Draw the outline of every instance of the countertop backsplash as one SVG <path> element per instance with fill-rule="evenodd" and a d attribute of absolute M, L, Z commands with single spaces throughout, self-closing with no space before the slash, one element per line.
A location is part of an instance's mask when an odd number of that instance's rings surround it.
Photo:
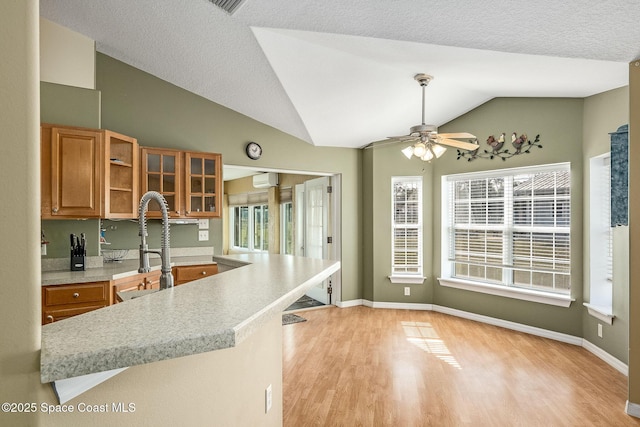
<path fill-rule="evenodd" d="M 196 256 L 214 256 L 214 247 L 187 247 L 185 248 L 170 248 L 170 256 L 173 257 Z M 44 272 L 66 270 L 70 270 L 70 259 L 68 256 L 63 258 L 41 258 L 41 271 Z M 102 256 L 86 256 L 85 261 L 86 269 L 95 268 L 103 267 L 104 261 Z M 125 260 L 138 259 L 138 248 L 130 249 L 126 256 L 124 258 Z"/>

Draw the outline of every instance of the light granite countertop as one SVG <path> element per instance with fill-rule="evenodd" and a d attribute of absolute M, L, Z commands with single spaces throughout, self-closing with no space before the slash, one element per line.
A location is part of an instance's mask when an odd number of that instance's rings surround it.
<path fill-rule="evenodd" d="M 138 274 L 139 262 L 137 259 L 127 259 L 120 262 L 105 262 L 102 267 L 96 268 L 88 268 L 84 271 L 56 270 L 58 271 L 43 271 L 41 275 L 41 282 L 43 286 L 49 285 L 70 284 L 93 282 L 114 280 L 133 275 Z M 195 256 L 183 256 L 171 257 L 171 266 L 207 264 L 216 264 L 212 255 L 199 255 Z M 159 270 L 161 262 L 159 257 L 150 257 L 151 270 Z"/>
<path fill-rule="evenodd" d="M 192 282 L 43 326 L 41 354 L 41 381 L 44 383 L 158 361 L 227 348 L 237 345 L 274 316 L 279 314 L 308 290 L 339 270 L 341 262 L 282 255 L 245 254 L 241 255 L 214 256 L 213 261 L 244 266 Z"/>

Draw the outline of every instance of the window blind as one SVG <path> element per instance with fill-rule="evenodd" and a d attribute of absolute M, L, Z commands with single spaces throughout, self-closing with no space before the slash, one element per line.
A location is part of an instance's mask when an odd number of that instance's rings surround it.
<path fill-rule="evenodd" d="M 606 270 L 607 280 L 612 281 L 613 279 L 613 228 L 611 225 L 611 157 L 607 156 L 603 158 L 602 173 L 602 178 L 601 182 L 602 186 L 602 201 L 601 199 L 602 207 L 602 229 L 606 232 L 604 237 L 607 245 L 607 253 Z"/>
<path fill-rule="evenodd" d="M 422 177 L 393 177 L 392 182 L 392 199 L 393 207 L 392 230 L 392 275 L 422 275 Z"/>
<path fill-rule="evenodd" d="M 264 204 L 268 202 L 268 191 L 261 191 L 257 192 L 234 194 L 228 194 L 228 200 L 229 206 L 236 206 L 249 205 Z"/>
<path fill-rule="evenodd" d="M 451 276 L 491 283 L 568 293 L 570 289 L 570 173 L 568 163 L 549 167 L 512 169 L 482 173 L 446 176 L 447 200 L 449 213 L 446 219 L 449 244 L 448 258 L 452 266 Z"/>

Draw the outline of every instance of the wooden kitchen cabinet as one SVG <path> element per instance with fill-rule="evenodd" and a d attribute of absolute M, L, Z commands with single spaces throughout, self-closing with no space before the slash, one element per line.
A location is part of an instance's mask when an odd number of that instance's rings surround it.
<path fill-rule="evenodd" d="M 202 218 L 213 217 L 220 217 L 221 213 L 222 185 L 222 176 L 221 155 L 212 153 L 203 153 L 185 152 L 185 174 L 186 178 L 185 183 L 186 192 L 185 197 L 186 205 L 185 212 L 186 216 Z"/>
<path fill-rule="evenodd" d="M 222 186 L 222 160 L 220 154 L 176 150 L 147 147 L 141 147 L 141 195 L 149 191 L 156 191 L 163 195 L 167 201 L 169 217 L 209 218 L 221 216 Z M 161 214 L 160 205 L 152 199 L 148 206 L 148 216 L 152 218 L 160 218 Z"/>
<path fill-rule="evenodd" d="M 42 324 L 51 323 L 71 317 L 80 314 L 95 310 L 109 305 L 109 281 L 105 282 L 95 282 L 76 284 L 42 286 Z"/>
<path fill-rule="evenodd" d="M 178 266 L 173 267 L 172 272 L 176 286 L 195 280 L 210 276 L 218 273 L 218 268 L 217 264 L 204 264 L 200 265 Z"/>
<path fill-rule="evenodd" d="M 138 145 L 136 139 L 112 131 L 45 124 L 41 124 L 41 215 L 42 219 L 97 218 L 136 218 L 139 192 L 139 172 Z"/>
<path fill-rule="evenodd" d="M 101 208 L 101 188 L 103 170 L 101 160 L 104 155 L 104 146 L 102 133 L 98 130 L 66 127 L 60 127 L 53 125 L 41 125 L 41 212 L 42 218 L 80 218 L 99 217 Z"/>
<path fill-rule="evenodd" d="M 111 304 L 118 303 L 117 293 L 129 291 L 155 289 L 159 289 L 159 280 L 162 272 L 158 270 L 147 273 L 141 273 L 112 281 L 111 292 Z"/>
<path fill-rule="evenodd" d="M 106 185 L 104 218 L 137 218 L 139 201 L 139 150 L 137 140 L 133 138 L 112 131 L 104 130 L 105 148 L 105 181 Z"/>
<path fill-rule="evenodd" d="M 182 152 L 178 150 L 153 148 L 149 147 L 141 147 L 141 196 L 150 191 L 156 191 L 163 195 L 167 203 L 168 212 L 170 217 L 180 217 L 182 212 L 182 176 L 181 172 L 182 158 Z M 161 209 L 159 204 L 156 200 L 151 200 L 148 205 L 147 216 L 151 218 L 161 218 Z"/>

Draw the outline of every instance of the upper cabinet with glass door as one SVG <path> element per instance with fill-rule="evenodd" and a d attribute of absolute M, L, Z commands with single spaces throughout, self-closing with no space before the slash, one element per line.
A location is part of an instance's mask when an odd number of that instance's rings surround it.
<path fill-rule="evenodd" d="M 185 188 L 186 216 L 193 217 L 221 217 L 221 212 L 222 181 L 221 170 L 221 154 L 207 153 L 185 152 Z"/>
<path fill-rule="evenodd" d="M 222 163 L 221 154 L 183 151 L 179 150 L 143 147 L 141 151 L 142 167 L 141 194 L 151 191 L 156 191 L 162 194 L 168 203 L 169 217 L 187 217 L 200 218 L 221 217 L 222 175 Z M 159 204 L 152 200 L 148 207 L 148 216 L 154 218 L 160 217 L 161 213 Z"/>
<path fill-rule="evenodd" d="M 168 213 L 170 217 L 178 217 L 182 215 L 181 206 L 182 195 L 181 190 L 181 171 L 182 157 L 183 153 L 179 150 L 142 147 L 141 152 L 142 169 L 141 190 L 141 195 L 149 191 L 156 191 L 163 195 L 167 203 Z M 161 209 L 159 204 L 154 200 L 150 200 L 148 207 L 148 217 L 161 217 Z"/>

